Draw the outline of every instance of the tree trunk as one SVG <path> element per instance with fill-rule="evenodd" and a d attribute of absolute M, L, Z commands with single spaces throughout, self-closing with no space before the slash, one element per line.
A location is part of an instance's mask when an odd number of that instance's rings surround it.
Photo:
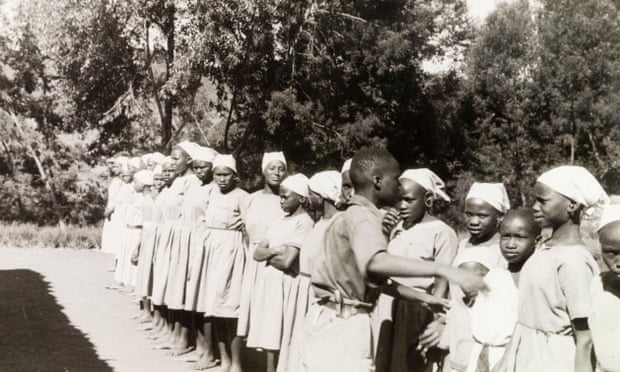
<path fill-rule="evenodd" d="M 167 11 L 167 18 L 165 30 L 167 35 L 166 71 L 166 82 L 168 82 L 171 76 L 174 62 L 175 36 L 174 38 L 175 25 L 174 21 L 176 9 L 174 3 L 171 2 L 168 6 Z M 172 139 L 172 118 L 174 106 L 174 99 L 170 94 L 166 94 L 163 104 L 164 105 L 162 120 L 162 147 L 164 151 L 169 151 L 170 149 Z"/>

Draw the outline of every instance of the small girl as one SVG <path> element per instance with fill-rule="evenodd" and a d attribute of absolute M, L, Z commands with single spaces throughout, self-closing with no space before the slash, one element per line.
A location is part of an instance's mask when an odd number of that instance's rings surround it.
<path fill-rule="evenodd" d="M 588 322 L 591 330 L 595 354 L 599 371 L 620 371 L 620 354 L 618 350 L 620 343 L 620 225 L 620 205 L 609 205 L 603 211 L 598 230 L 603 260 L 609 270 L 594 278 L 590 290 L 592 301 Z"/>
<path fill-rule="evenodd" d="M 609 199 L 598 181 L 584 168 L 576 166 L 560 166 L 544 173 L 538 178 L 534 188 L 535 203 L 533 208 L 536 220 L 541 227 L 552 229 L 551 237 L 527 260 L 521 272 L 519 284 L 518 321 L 505 357 L 507 371 L 591 371 L 593 367 L 591 357 L 592 349 L 591 336 L 587 320 L 590 310 L 589 285 L 600 270 L 581 238 L 579 228 L 582 212 L 600 203 L 606 203 Z"/>
<path fill-rule="evenodd" d="M 243 232 L 235 227 L 249 194 L 237 186 L 237 173 L 236 162 L 232 155 L 218 155 L 213 162 L 214 181 L 217 186 L 211 192 L 205 218 L 206 233 L 202 253 L 202 265 L 195 268 L 200 270 L 200 279 L 198 285 L 196 310 L 212 320 L 221 360 L 220 370 L 241 372 L 241 339 L 236 334 L 246 249 Z M 211 361 L 205 359 L 198 361 L 197 367 L 206 367 Z"/>
<path fill-rule="evenodd" d="M 517 320 L 518 292 L 517 288 L 521 269 L 526 261 L 534 252 L 541 230 L 535 221 L 533 211 L 529 209 L 518 209 L 507 213 L 500 226 L 500 246 L 502 253 L 508 264 L 508 269 L 500 268 L 491 269 L 484 278 L 490 290 L 478 294 L 470 310 L 472 335 L 475 341 L 467 368 L 467 372 L 490 371 L 500 361 L 511 336 Z"/>
<path fill-rule="evenodd" d="M 464 212 L 468 231 L 470 236 L 460 242 L 453 266 L 458 267 L 465 263 L 463 258 L 473 256 L 485 258 L 488 270 L 507 266 L 501 254 L 498 232 L 500 223 L 503 216 L 510 208 L 510 204 L 506 190 L 502 183 L 479 183 L 475 182 L 471 187 L 465 199 L 465 208 Z M 471 301 L 475 294 L 465 294 L 458 285 L 450 285 L 451 307 L 446 318 L 446 326 L 440 344 L 444 347 L 448 346 L 449 352 L 448 360 L 450 369 L 462 372 L 466 370 L 474 343 L 471 332 L 468 303 L 464 300 Z M 424 333 L 421 338 L 425 340 L 428 336 Z"/>
<path fill-rule="evenodd" d="M 263 320 L 256 338 L 248 338 L 248 347 L 262 348 L 273 351 L 279 351 L 277 371 L 286 371 L 289 365 L 290 339 L 287 335 L 291 335 L 305 315 L 305 309 L 297 307 L 297 300 L 299 289 L 299 251 L 304 240 L 315 224 L 303 205 L 307 202 L 308 194 L 308 178 L 301 174 L 295 174 L 285 179 L 282 183 L 280 189 L 280 204 L 285 216 L 273 222 L 267 232 L 264 240 L 260 242 L 254 253 L 254 259 L 265 266 L 262 277 L 257 277 L 252 300 L 253 308 Z"/>

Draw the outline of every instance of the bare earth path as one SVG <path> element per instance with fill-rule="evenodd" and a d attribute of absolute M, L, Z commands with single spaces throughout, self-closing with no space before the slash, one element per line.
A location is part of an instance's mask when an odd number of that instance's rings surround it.
<path fill-rule="evenodd" d="M 105 285 L 113 285 L 112 273 L 108 271 L 114 262 L 111 256 L 98 251 L 88 250 L 42 249 L 22 249 L 2 248 L 0 252 L 0 273 L 6 274 L 0 285 L 4 292 L 11 289 L 19 291 L 13 297 L 25 296 L 24 302 L 17 318 L 32 321 L 43 318 L 47 314 L 37 314 L 35 307 L 29 305 L 43 301 L 40 294 L 21 293 L 16 286 L 28 279 L 30 273 L 49 283 L 49 290 L 43 291 L 50 293 L 60 307 L 58 312 L 60 317 L 68 319 L 67 324 L 82 341 L 78 343 L 89 345 L 88 349 L 94 349 L 93 364 L 71 369 L 67 367 L 68 371 L 111 370 L 123 372 L 146 371 L 192 371 L 189 364 L 166 357 L 162 351 L 152 350 L 143 332 L 137 330 L 137 323 L 129 318 L 137 311 L 137 306 L 131 297 L 113 290 L 105 289 Z M 37 366 L 37 370 L 45 371 L 50 370 L 44 366 Z M 0 344 L 2 348 L 10 347 L 10 342 L 8 345 Z M 53 350 L 48 353 L 63 353 L 57 350 Z M 36 332 L 47 332 L 50 330 L 37 330 Z M 33 370 L 23 366 L 21 370 Z M 11 284 L 11 280 L 15 280 L 15 284 Z M 209 369 L 214 372 L 218 369 Z"/>

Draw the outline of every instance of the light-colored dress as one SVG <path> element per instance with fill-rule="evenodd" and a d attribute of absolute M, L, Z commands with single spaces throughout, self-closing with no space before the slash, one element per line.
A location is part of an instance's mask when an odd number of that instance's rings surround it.
<path fill-rule="evenodd" d="M 189 278 L 189 269 L 201 250 L 201 241 L 204 231 L 204 219 L 213 184 L 202 185 L 198 184 L 190 184 L 182 199 L 181 214 L 173 228 L 170 256 L 170 265 L 166 287 L 165 302 L 169 308 L 177 310 L 186 309 L 186 291 Z"/>
<path fill-rule="evenodd" d="M 128 199 L 130 198 L 131 194 L 135 192 L 132 183 L 122 183 L 117 192 L 117 196 L 115 200 L 114 210 L 110 218 L 110 237 L 105 244 L 110 246 L 109 252 L 113 254 L 117 261 L 121 252 L 121 248 L 123 240 L 123 234 L 126 228 L 126 211 L 128 207 Z"/>
<path fill-rule="evenodd" d="M 193 185 L 199 184 L 201 182 L 195 175 L 191 174 L 176 178 L 169 189 L 161 199 L 161 207 L 163 224 L 158 225 L 156 236 L 156 249 L 154 257 L 153 272 L 153 280 L 152 301 L 154 305 L 167 305 L 165 302 L 165 295 L 167 290 L 168 276 L 171 264 L 172 245 L 174 233 L 174 226 L 178 223 L 181 216 L 181 210 L 183 201 L 183 197 L 188 189 Z"/>
<path fill-rule="evenodd" d="M 440 346 L 449 348 L 449 360 L 451 369 L 458 371 L 465 371 L 471 355 L 472 349 L 475 343 L 471 334 L 470 308 L 464 303 L 463 299 L 465 295 L 460 287 L 450 282 L 450 288 L 451 306 L 446 316 L 446 324 Z M 474 261 L 482 264 L 490 270 L 497 268 L 507 268 L 507 263 L 501 253 L 499 245 L 499 235 L 496 235 L 487 241 L 477 245 L 470 244 L 469 239 L 462 240 L 459 246 L 456 257 L 453 262 L 453 266 L 457 267 L 463 263 L 475 259 Z"/>
<path fill-rule="evenodd" d="M 571 319 L 586 318 L 590 315 L 590 283 L 599 270 L 597 265 L 589 251 L 583 245 L 564 245 L 553 246 L 543 245 L 528 260 L 522 268 L 519 281 L 518 321 L 509 347 L 506 351 L 507 371 L 530 372 L 570 372 L 574 371 L 575 355 L 576 348 L 571 323 Z"/>
<path fill-rule="evenodd" d="M 250 194 L 239 188 L 235 188 L 224 195 L 216 186 L 211 195 L 205 218 L 206 234 L 203 240 L 203 248 L 196 262 L 202 262 L 198 287 L 197 311 L 202 312 L 208 317 L 238 318 L 241 294 L 241 289 L 247 249 L 242 231 L 230 229 L 231 225 L 241 217 L 241 210 L 246 204 L 246 199 Z"/>
<path fill-rule="evenodd" d="M 157 200 L 161 194 L 158 194 L 154 200 L 152 195 L 145 195 L 141 206 L 143 218 L 142 231 L 138 261 L 136 272 L 136 285 L 134 291 L 138 298 L 146 297 L 150 296 L 150 291 L 152 287 L 152 263 L 154 250 L 156 227 L 157 225 L 155 209 Z"/>
<path fill-rule="evenodd" d="M 517 320 L 518 296 L 518 290 L 511 273 L 505 269 L 498 268 L 489 271 L 484 279 L 490 290 L 478 294 L 475 301 L 470 310 L 472 335 L 475 341 L 467 368 L 467 372 L 476 372 L 479 363 L 484 362 L 488 365 L 480 370 L 491 370 L 504 354 L 506 346 L 510 340 Z"/>
<path fill-rule="evenodd" d="M 242 215 L 249 243 L 246 265 L 243 276 L 241 300 L 239 314 L 237 334 L 243 337 L 247 336 L 250 328 L 254 325 L 250 323 L 251 311 L 250 305 L 259 262 L 252 259 L 256 245 L 263 239 L 271 223 L 285 214 L 280 207 L 280 200 L 279 196 L 268 192 L 264 190 L 260 190 L 251 194 L 247 201 L 247 205 L 244 209 L 246 212 Z"/>
<path fill-rule="evenodd" d="M 250 321 L 252 325 L 248 335 L 247 346 L 253 348 L 260 348 L 270 350 L 280 350 L 280 354 L 286 361 L 289 343 L 282 343 L 283 335 L 291 331 L 295 326 L 295 319 L 305 314 L 297 314 L 298 310 L 305 313 L 305 309 L 296 309 L 299 286 L 299 276 L 291 276 L 267 264 L 267 260 L 259 263 L 251 301 Z M 269 247 L 275 247 L 286 245 L 297 247 L 301 247 L 305 238 L 312 228 L 314 223 L 306 212 L 294 215 L 282 217 L 273 222 L 264 237 L 269 243 Z"/>
<path fill-rule="evenodd" d="M 592 333 L 592 338 L 599 371 L 609 372 L 613 371 L 616 372 L 620 370 L 620 297 L 604 289 L 601 276 L 597 276 L 593 279 L 590 290 L 592 304 L 588 322 Z M 602 275 L 614 275 L 609 272 Z"/>
<path fill-rule="evenodd" d="M 114 224 L 111 218 L 109 219 L 106 218 L 102 229 L 101 250 L 106 253 L 114 253 L 114 232 L 115 234 Z M 119 191 L 123 183 L 119 177 L 114 177 L 111 181 L 108 187 L 106 210 L 114 208 L 117 202 L 119 195 Z"/>
<path fill-rule="evenodd" d="M 142 211 L 141 207 L 143 195 L 134 191 L 133 193 L 129 194 L 125 202 L 127 206 L 125 209 L 125 227 L 122 236 L 122 243 L 115 273 L 115 278 L 120 284 L 133 287 L 136 283 L 136 266 L 131 263 L 132 255 L 135 249 L 139 246 L 140 242 L 142 225 Z"/>

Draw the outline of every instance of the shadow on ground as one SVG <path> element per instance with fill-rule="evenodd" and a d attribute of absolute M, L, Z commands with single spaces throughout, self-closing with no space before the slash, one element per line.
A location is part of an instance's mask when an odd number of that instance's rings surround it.
<path fill-rule="evenodd" d="M 39 273 L 29 270 L 8 270 L 0 272 L 0 371 L 30 372 L 43 371 L 98 371 L 112 371 L 111 367 L 97 357 L 93 345 L 82 332 L 72 326 L 51 292 L 49 285 Z"/>

